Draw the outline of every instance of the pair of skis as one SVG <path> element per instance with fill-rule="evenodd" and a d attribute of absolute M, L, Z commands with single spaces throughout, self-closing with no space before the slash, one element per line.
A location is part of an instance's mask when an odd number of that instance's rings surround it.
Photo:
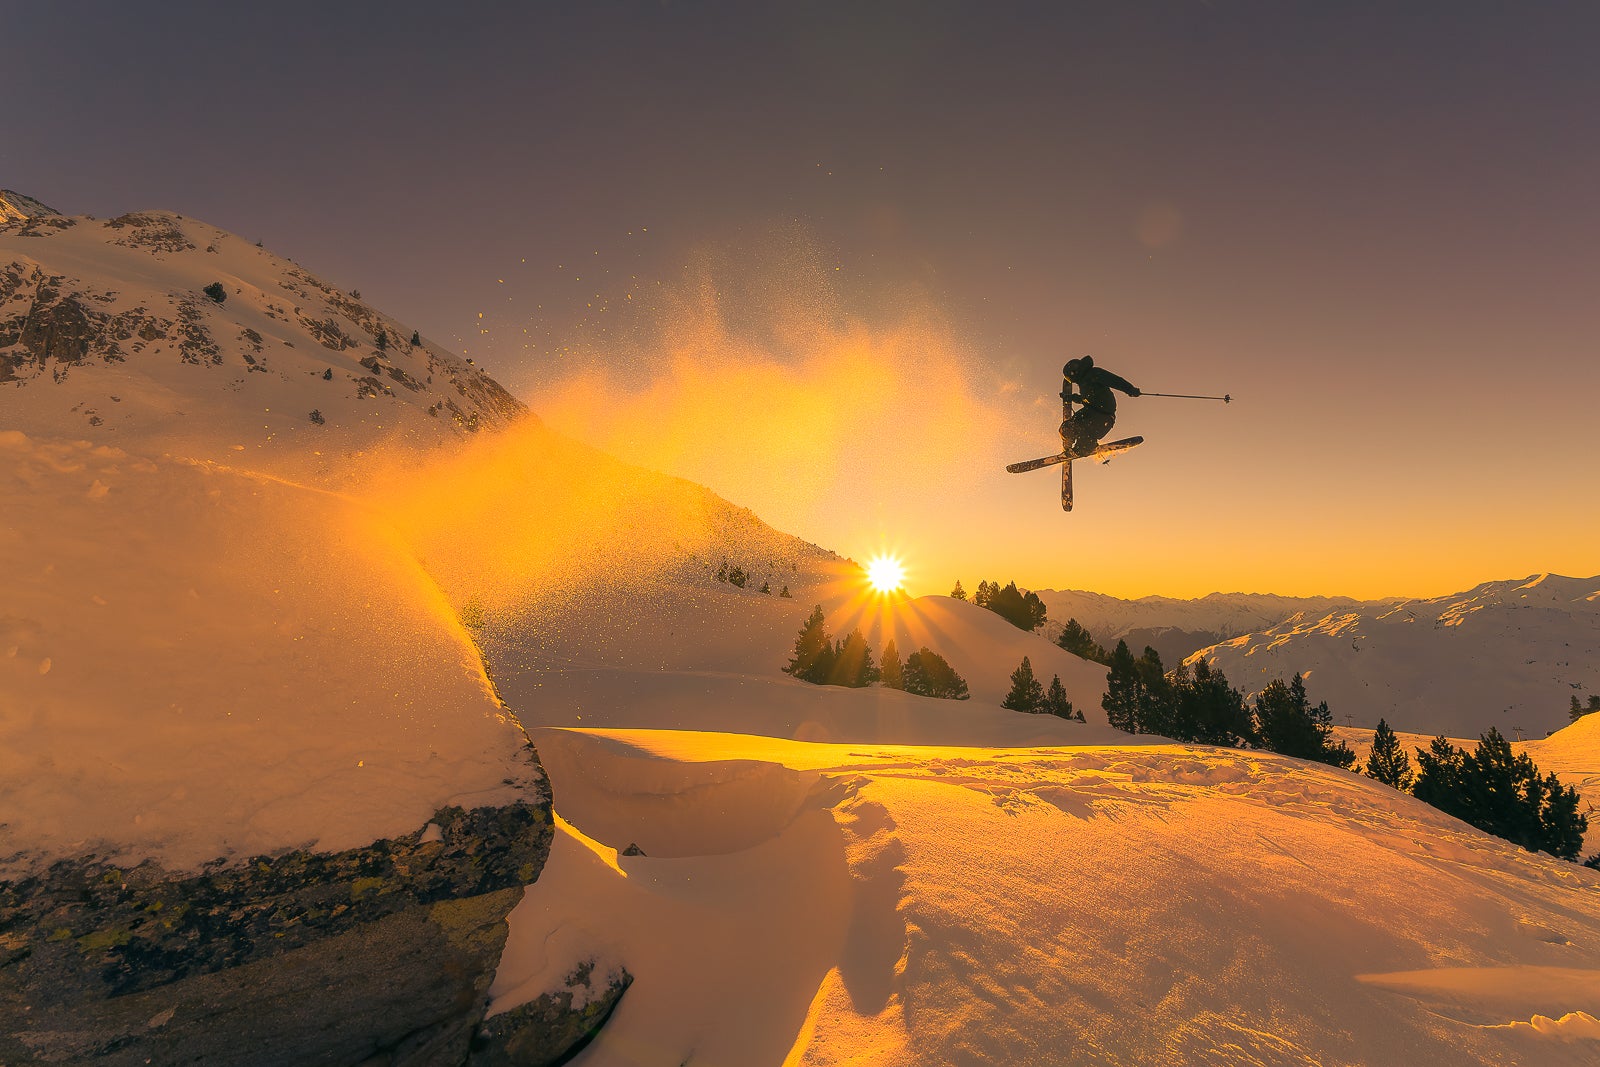
<path fill-rule="evenodd" d="M 1078 455 L 1072 454 L 1070 441 L 1063 433 L 1063 451 L 1057 455 L 1011 464 L 1005 469 L 1012 473 L 1023 473 L 1056 464 L 1062 465 L 1062 510 L 1070 512 L 1073 506 L 1073 488 L 1072 465 L 1074 460 L 1097 460 L 1103 463 L 1108 462 L 1114 456 L 1129 450 L 1144 442 L 1142 436 L 1136 436 L 1100 445 L 1089 453 Z M 1070 384 L 1065 382 L 1062 394 L 1063 402 L 1063 426 L 1072 417 L 1072 406 L 1069 397 Z"/>

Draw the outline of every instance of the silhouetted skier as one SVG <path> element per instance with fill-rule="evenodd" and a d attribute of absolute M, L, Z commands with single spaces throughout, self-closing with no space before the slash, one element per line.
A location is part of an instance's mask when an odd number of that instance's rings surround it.
<path fill-rule="evenodd" d="M 1068 362 L 1063 369 L 1064 385 L 1061 395 L 1064 402 L 1081 405 L 1059 426 L 1065 449 L 1074 459 L 1084 457 L 1092 453 L 1114 424 L 1116 417 L 1116 402 L 1113 389 L 1119 390 L 1132 397 L 1139 397 L 1140 390 L 1118 375 L 1094 366 L 1092 357 L 1086 356 Z"/>

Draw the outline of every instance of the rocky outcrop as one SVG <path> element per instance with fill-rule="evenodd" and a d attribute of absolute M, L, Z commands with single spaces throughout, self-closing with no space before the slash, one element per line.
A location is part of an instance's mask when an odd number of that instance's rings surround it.
<path fill-rule="evenodd" d="M 8 189 L 0 189 L 0 225 L 37 218 L 61 217 L 56 210 L 32 198 Z"/>
<path fill-rule="evenodd" d="M 548 792 L 541 784 L 533 800 L 495 808 L 443 809 L 423 831 L 340 853 L 297 851 L 177 878 L 148 863 L 128 870 L 92 861 L 59 862 L 42 876 L 0 884 L 0 1016 L 9 1021 L 0 1037 L 0 1063 L 293 1065 L 302 1064 L 460 1067 L 467 1059 L 507 933 L 505 918 L 543 867 L 553 837 Z M 519 1031 L 552 1048 L 595 1020 L 588 1004 L 573 1010 L 571 995 Z"/>
<path fill-rule="evenodd" d="M 154 341 L 176 337 L 181 359 L 193 363 L 215 360 L 217 346 L 210 341 L 191 301 L 184 322 L 154 317 L 142 305 L 113 314 L 96 307 L 110 298 L 105 294 L 73 286 L 68 279 L 18 264 L 0 268 L 0 382 L 31 379 L 48 373 L 57 383 L 66 379 L 71 369 L 93 360 L 119 364 Z"/>
<path fill-rule="evenodd" d="M 563 1062 L 589 1042 L 603 1026 L 634 979 L 624 969 L 599 979 L 592 961 L 580 967 L 565 980 L 566 989 L 544 995 L 485 1021 L 473 1042 L 469 1067 L 550 1067 Z"/>

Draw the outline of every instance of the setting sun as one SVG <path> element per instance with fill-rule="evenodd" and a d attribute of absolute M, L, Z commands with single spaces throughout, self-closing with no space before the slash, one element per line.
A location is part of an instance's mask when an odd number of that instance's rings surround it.
<path fill-rule="evenodd" d="M 894 592 L 901 588 L 904 578 L 904 566 L 896 557 L 884 555 L 873 558 L 868 563 L 866 569 L 867 580 L 874 591 L 881 593 Z"/>

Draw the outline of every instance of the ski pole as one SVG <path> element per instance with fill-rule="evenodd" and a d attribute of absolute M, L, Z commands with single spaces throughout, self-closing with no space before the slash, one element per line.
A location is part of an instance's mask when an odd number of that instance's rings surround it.
<path fill-rule="evenodd" d="M 1208 396 L 1184 394 L 1171 394 L 1145 391 L 1141 391 L 1140 396 L 1153 396 L 1175 398 L 1197 399 L 1208 400 L 1217 400 L 1226 403 L 1231 403 L 1231 395 L 1227 394 L 1220 396 Z"/>

